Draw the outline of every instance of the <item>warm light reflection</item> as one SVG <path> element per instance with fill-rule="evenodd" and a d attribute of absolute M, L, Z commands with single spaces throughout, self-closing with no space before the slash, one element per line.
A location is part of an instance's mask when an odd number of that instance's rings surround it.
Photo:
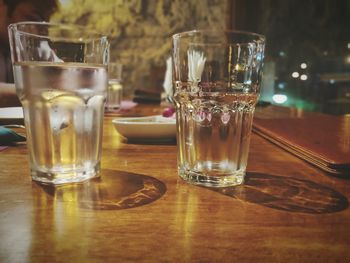
<path fill-rule="evenodd" d="M 342 133 L 340 138 L 339 145 L 341 149 L 344 154 L 350 154 L 350 115 L 346 115 L 343 117 L 342 128 L 341 126 Z"/>
<path fill-rule="evenodd" d="M 63 238 L 69 230 L 75 227 L 79 224 L 78 220 L 79 216 L 78 205 L 78 192 L 74 190 L 76 190 L 76 185 L 63 185 L 65 186 L 60 186 L 55 189 L 54 200 L 53 204 L 54 218 L 54 224 L 55 228 L 56 238 L 59 239 Z M 68 216 L 70 220 L 65 220 Z"/>
<path fill-rule="evenodd" d="M 350 64 L 350 56 L 347 56 L 345 60 L 345 63 Z"/>
<path fill-rule="evenodd" d="M 119 149 L 121 147 L 123 139 L 123 136 L 119 134 L 113 125 L 104 125 L 104 136 L 112 137 L 114 139 L 110 140 L 106 140 L 103 144 L 103 148 Z"/>
<path fill-rule="evenodd" d="M 34 193 L 33 206 L 37 208 L 32 214 L 32 227 L 31 232 L 32 238 L 31 253 L 37 253 L 43 249 L 43 243 L 39 241 L 45 240 L 45 245 L 50 248 L 50 252 L 54 255 L 61 252 L 66 248 L 73 247 L 83 239 L 85 231 L 84 223 L 81 219 L 81 211 L 79 210 L 78 203 L 79 194 L 76 190 L 76 185 L 72 185 L 52 187 L 53 186 L 42 186 L 34 185 L 33 188 Z M 79 237 L 76 233 L 76 229 L 80 228 Z M 43 231 L 44 227 L 48 228 L 48 231 Z"/>
<path fill-rule="evenodd" d="M 192 233 L 194 232 L 195 224 L 197 220 L 198 214 L 198 196 L 192 193 L 180 184 L 181 185 L 177 185 L 177 189 L 179 193 L 177 197 L 176 208 L 176 214 L 175 225 L 181 228 L 183 232 L 183 249 L 186 250 L 186 254 L 190 259 L 191 253 L 191 249 Z"/>
<path fill-rule="evenodd" d="M 282 104 L 286 102 L 288 98 L 286 95 L 282 94 L 276 94 L 272 96 L 272 98 L 275 103 Z"/>

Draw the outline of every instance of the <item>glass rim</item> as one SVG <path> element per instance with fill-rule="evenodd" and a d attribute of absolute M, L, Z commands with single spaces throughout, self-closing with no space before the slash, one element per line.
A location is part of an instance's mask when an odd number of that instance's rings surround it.
<path fill-rule="evenodd" d="M 13 23 L 8 26 L 8 30 L 10 31 L 14 30 L 18 33 L 22 35 L 24 35 L 36 37 L 46 39 L 58 39 L 77 40 L 81 42 L 95 40 L 107 40 L 108 38 L 107 36 L 100 33 L 95 30 L 83 26 L 72 24 L 59 23 L 45 22 L 23 21 L 21 22 Z M 21 27 L 22 26 L 40 26 L 38 27 L 46 26 L 47 28 L 52 27 L 60 28 L 60 29 L 72 31 L 80 31 L 84 32 L 84 31 L 89 33 L 89 37 L 81 37 L 83 36 L 75 37 L 69 37 L 63 36 L 59 37 L 55 36 L 53 37 L 48 35 L 31 33 L 17 27 Z M 93 35 L 91 38 L 91 34 Z"/>
<path fill-rule="evenodd" d="M 248 43 L 256 41 L 260 43 L 265 43 L 266 39 L 264 35 L 248 31 L 238 30 L 226 30 L 202 29 L 193 29 L 195 30 L 191 30 L 177 33 L 172 35 L 173 40 L 178 40 L 186 36 L 190 36 L 199 33 L 203 33 L 209 35 L 219 35 L 220 33 L 229 34 L 235 34 L 243 36 L 251 36 L 256 37 L 250 41 L 237 41 L 241 43 L 241 44 Z M 234 44 L 236 43 L 232 43 L 230 44 Z"/>

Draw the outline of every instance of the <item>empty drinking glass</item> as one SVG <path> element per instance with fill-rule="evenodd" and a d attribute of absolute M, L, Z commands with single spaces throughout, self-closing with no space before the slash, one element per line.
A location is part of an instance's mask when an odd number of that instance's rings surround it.
<path fill-rule="evenodd" d="M 260 86 L 264 54 L 265 38 L 261 35 L 252 33 L 231 31 L 191 31 L 173 35 L 174 86 L 175 90 L 174 99 L 176 108 L 177 124 L 178 159 L 178 172 L 183 179 L 191 183 L 216 187 L 238 185 L 243 183 L 246 170 L 254 109 L 259 97 Z"/>

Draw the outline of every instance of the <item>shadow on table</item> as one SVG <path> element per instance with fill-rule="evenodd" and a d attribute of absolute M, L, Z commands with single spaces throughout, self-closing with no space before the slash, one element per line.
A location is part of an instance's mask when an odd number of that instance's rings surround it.
<path fill-rule="evenodd" d="M 217 188 L 210 188 L 213 190 L 222 194 L 236 198 L 245 201 L 265 206 L 270 208 L 292 212 L 296 212 L 316 214 L 331 213 L 338 212 L 346 209 L 349 205 L 348 199 L 340 193 L 335 190 L 323 185 L 318 184 L 311 181 L 287 177 L 256 173 L 248 173 L 244 185 L 236 187 Z"/>
<path fill-rule="evenodd" d="M 119 210 L 137 207 L 151 203 L 160 198 L 166 191 L 166 187 L 164 183 L 154 178 L 140 174 L 131 173 L 120 171 L 102 169 L 101 174 L 101 178 L 93 179 L 83 183 L 55 186 L 36 184 L 52 197 L 57 201 L 68 202 L 76 202 L 80 208 L 98 210 Z"/>

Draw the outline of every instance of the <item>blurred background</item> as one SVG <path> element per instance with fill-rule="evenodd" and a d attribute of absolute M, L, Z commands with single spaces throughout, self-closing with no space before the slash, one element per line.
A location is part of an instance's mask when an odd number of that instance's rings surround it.
<path fill-rule="evenodd" d="M 233 29 L 251 31 L 263 34 L 267 37 L 266 57 L 261 100 L 274 104 L 333 114 L 350 114 L 350 0 L 286 0 L 282 1 L 270 0 L 105 0 L 60 0 L 60 10 L 52 17 L 51 21 L 70 23 L 88 26 L 108 35 L 111 41 L 111 61 L 123 63 L 123 83 L 125 95 L 130 97 L 136 89 L 142 89 L 161 92 L 166 68 L 166 60 L 171 54 L 171 35 L 178 32 L 194 29 Z"/>

